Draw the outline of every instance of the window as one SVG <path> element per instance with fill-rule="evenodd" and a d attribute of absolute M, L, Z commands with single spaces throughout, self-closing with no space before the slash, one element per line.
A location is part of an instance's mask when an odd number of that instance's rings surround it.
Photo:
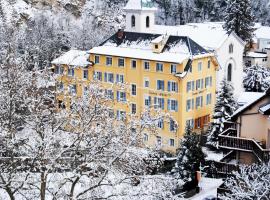
<path fill-rule="evenodd" d="M 158 124 L 157 123 L 158 128 L 163 129 L 164 127 L 164 120 L 163 119 L 159 119 Z"/>
<path fill-rule="evenodd" d="M 191 120 L 187 120 L 186 123 L 187 126 L 191 126 L 189 127 L 193 129 L 194 127 L 194 119 L 189 119 Z"/>
<path fill-rule="evenodd" d="M 117 101 L 120 102 L 126 102 L 126 93 L 121 91 L 117 91 Z"/>
<path fill-rule="evenodd" d="M 100 62 L 100 56 L 95 55 L 94 59 L 95 63 L 95 64 L 99 64 Z"/>
<path fill-rule="evenodd" d="M 155 49 L 158 49 L 159 45 L 158 47 L 158 44 L 155 44 Z"/>
<path fill-rule="evenodd" d="M 160 90 L 164 91 L 165 90 L 164 81 L 162 80 L 157 80 L 157 90 Z"/>
<path fill-rule="evenodd" d="M 174 139 L 170 139 L 169 142 L 170 147 L 171 146 L 175 146 L 175 142 Z"/>
<path fill-rule="evenodd" d="M 199 118 L 195 120 L 196 124 L 196 128 L 200 128 L 201 126 L 201 118 Z"/>
<path fill-rule="evenodd" d="M 163 72 L 163 64 L 161 63 L 156 63 L 156 71 L 159 72 Z"/>
<path fill-rule="evenodd" d="M 124 67 L 125 65 L 125 59 L 123 58 L 118 58 L 118 67 Z"/>
<path fill-rule="evenodd" d="M 198 62 L 198 71 L 202 71 L 202 62 Z"/>
<path fill-rule="evenodd" d="M 61 81 L 57 86 L 58 86 L 58 91 L 62 92 L 63 90 L 64 92 L 64 85 Z"/>
<path fill-rule="evenodd" d="M 145 100 L 145 105 L 146 107 L 150 107 L 151 105 L 151 96 L 145 96 L 144 102 Z"/>
<path fill-rule="evenodd" d="M 162 145 L 162 140 L 160 136 L 158 136 L 156 137 L 157 141 L 157 145 L 160 146 Z"/>
<path fill-rule="evenodd" d="M 144 87 L 147 88 L 150 86 L 149 78 L 144 78 Z"/>
<path fill-rule="evenodd" d="M 137 85 L 133 84 L 131 86 L 131 93 L 134 97 L 136 94 L 136 86 Z"/>
<path fill-rule="evenodd" d="M 150 26 L 150 19 L 148 15 L 146 18 L 146 28 L 149 28 Z"/>
<path fill-rule="evenodd" d="M 171 64 L 171 74 L 175 74 L 177 72 L 176 68 L 177 70 L 177 65 L 175 64 Z"/>
<path fill-rule="evenodd" d="M 83 95 L 86 95 L 84 96 L 88 95 L 89 88 L 86 86 L 84 86 L 83 89 Z"/>
<path fill-rule="evenodd" d="M 116 82 L 119 83 L 124 83 L 124 75 L 121 74 L 117 74 L 116 77 Z"/>
<path fill-rule="evenodd" d="M 194 109 L 194 99 L 188 99 L 186 103 L 186 111 L 189 112 L 189 111 Z"/>
<path fill-rule="evenodd" d="M 104 81 L 107 82 L 114 83 L 114 74 L 113 73 L 109 73 L 105 72 L 104 75 Z"/>
<path fill-rule="evenodd" d="M 66 107 L 64 103 L 62 102 L 64 101 L 59 100 L 58 103 L 58 108 L 61 109 L 65 109 Z"/>
<path fill-rule="evenodd" d="M 74 95 L 75 94 L 77 93 L 77 89 L 75 84 L 71 85 L 69 87 L 69 93 Z"/>
<path fill-rule="evenodd" d="M 133 104 L 132 102 L 131 107 L 131 112 L 132 114 L 136 114 L 136 104 Z"/>
<path fill-rule="evenodd" d="M 106 65 L 108 66 L 112 66 L 112 57 L 106 57 Z"/>
<path fill-rule="evenodd" d="M 83 70 L 83 77 L 84 79 L 88 79 L 88 70 Z"/>
<path fill-rule="evenodd" d="M 195 88 L 194 81 L 189 81 L 188 83 L 187 81 L 187 86 L 186 90 L 187 92 L 194 91 Z"/>
<path fill-rule="evenodd" d="M 159 108 L 163 110 L 164 110 L 164 105 L 165 103 L 164 98 L 156 97 L 154 97 L 154 105 L 155 109 Z"/>
<path fill-rule="evenodd" d="M 196 98 L 196 109 L 199 109 L 197 108 L 202 107 L 203 103 L 203 97 L 201 96 L 197 97 Z"/>
<path fill-rule="evenodd" d="M 227 70 L 227 81 L 232 81 L 232 64 L 229 64 Z"/>
<path fill-rule="evenodd" d="M 75 71 L 74 73 L 74 68 L 69 68 L 68 71 L 68 76 L 74 77 Z"/>
<path fill-rule="evenodd" d="M 196 90 L 204 89 L 203 88 L 204 83 L 203 85 L 204 82 L 204 79 L 200 79 L 196 80 Z"/>
<path fill-rule="evenodd" d="M 205 88 L 211 87 L 212 85 L 212 77 L 206 77 L 205 80 Z"/>
<path fill-rule="evenodd" d="M 172 119 L 170 119 L 170 130 L 171 132 L 175 132 L 176 130 L 176 124 L 174 120 Z"/>
<path fill-rule="evenodd" d="M 168 99 L 168 106 L 167 104 L 168 108 L 168 111 L 178 111 L 178 102 L 179 101 L 175 100 Z"/>
<path fill-rule="evenodd" d="M 178 83 L 172 81 L 168 81 L 168 89 L 169 93 L 170 91 L 174 92 L 178 92 Z"/>
<path fill-rule="evenodd" d="M 137 61 L 135 60 L 131 60 L 131 67 L 132 69 L 136 69 L 137 63 Z"/>
<path fill-rule="evenodd" d="M 148 134 L 144 134 L 144 135 L 143 139 L 145 143 L 146 142 L 150 139 L 149 138 Z"/>
<path fill-rule="evenodd" d="M 144 70 L 145 70 L 149 71 L 150 69 L 150 63 L 148 61 L 144 61 Z"/>
<path fill-rule="evenodd" d="M 55 71 L 54 69 L 55 74 L 60 74 L 60 66 L 55 66 Z"/>
<path fill-rule="evenodd" d="M 209 59 L 208 61 L 208 69 L 210 69 L 211 65 L 211 61 Z"/>
<path fill-rule="evenodd" d="M 206 105 L 210 105 L 212 100 L 212 94 L 207 94 L 206 99 Z"/>
<path fill-rule="evenodd" d="M 232 54 L 233 52 L 233 44 L 230 44 L 229 47 L 229 53 Z"/>
<path fill-rule="evenodd" d="M 94 79 L 97 80 L 102 81 L 102 72 L 95 72 L 94 75 Z"/>
<path fill-rule="evenodd" d="M 124 120 L 126 117 L 126 112 L 125 111 L 121 111 L 117 110 L 117 120 Z"/>
<path fill-rule="evenodd" d="M 132 15 L 131 20 L 131 26 L 134 27 L 135 27 L 136 23 L 136 20 L 134 15 Z"/>
<path fill-rule="evenodd" d="M 105 96 L 109 99 L 113 100 L 114 98 L 114 94 L 113 90 L 107 90 L 106 88 L 105 92 Z"/>

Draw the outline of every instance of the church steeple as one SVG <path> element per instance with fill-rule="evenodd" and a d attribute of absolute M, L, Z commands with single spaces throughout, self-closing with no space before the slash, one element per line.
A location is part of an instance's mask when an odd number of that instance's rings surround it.
<path fill-rule="evenodd" d="M 135 32 L 150 32 L 153 27 L 155 24 L 155 10 L 156 12 L 157 8 L 155 8 L 154 3 L 150 0 L 129 0 L 127 4 L 124 9 L 126 13 L 126 31 Z"/>

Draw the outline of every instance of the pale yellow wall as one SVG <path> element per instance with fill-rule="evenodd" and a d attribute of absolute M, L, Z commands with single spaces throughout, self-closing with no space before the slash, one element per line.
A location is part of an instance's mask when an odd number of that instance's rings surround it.
<path fill-rule="evenodd" d="M 82 80 L 84 68 L 76 67 L 75 74 L 75 78 L 71 78 L 66 76 L 59 77 L 58 81 L 64 82 L 66 87 L 72 83 L 77 83 L 77 95 L 82 96 L 82 86 L 92 80 L 94 71 L 98 71 L 102 72 L 102 78 L 104 82 L 104 72 L 110 72 L 114 74 L 114 80 L 116 80 L 116 74 L 123 74 L 125 83 L 128 85 L 132 84 L 136 84 L 137 88 L 137 95 L 132 97 L 130 87 L 126 90 L 127 98 L 127 103 L 120 103 L 115 100 L 113 107 L 116 114 L 116 110 L 123 110 L 130 114 L 131 108 L 128 103 L 135 103 L 137 106 L 137 114 L 139 115 L 145 109 L 144 102 L 144 95 L 151 95 L 153 104 L 154 100 L 154 96 L 159 96 L 164 98 L 165 102 L 164 110 L 162 112 L 168 113 L 167 106 L 167 100 L 170 98 L 178 101 L 178 112 L 169 112 L 170 115 L 176 120 L 179 125 L 177 132 L 170 132 L 168 123 L 164 120 L 164 129 L 160 130 L 159 136 L 162 136 L 163 151 L 174 152 L 179 146 L 179 141 L 184 133 L 185 125 L 187 119 L 196 118 L 212 114 L 215 101 L 216 69 L 215 65 L 211 62 L 211 66 L 208 70 L 207 64 L 210 57 L 207 57 L 194 60 L 193 65 L 192 73 L 188 73 L 186 77 L 182 79 L 176 77 L 170 72 L 171 68 L 170 67 L 172 63 L 163 63 L 163 72 L 156 72 L 156 61 L 150 61 L 150 70 L 148 71 L 144 70 L 143 64 L 143 60 L 137 60 L 137 68 L 132 70 L 131 63 L 132 58 L 125 58 L 125 67 L 118 67 L 118 57 L 113 57 L 113 66 L 106 66 L 106 55 L 100 55 L 100 64 L 96 64 L 89 68 L 89 80 Z M 195 88 L 196 86 L 196 80 L 200 78 L 204 78 L 212 75 L 212 87 L 188 93 L 187 95 L 186 90 L 187 81 L 191 80 L 195 80 Z M 193 110 L 189 112 L 186 112 L 186 100 L 189 98 L 194 98 L 194 103 L 196 107 L 196 102 L 195 98 L 203 94 L 203 108 Z M 178 83 L 178 92 L 167 92 L 168 81 L 174 81 Z M 105 88 L 113 88 L 114 92 L 114 97 L 116 100 L 116 92 L 119 87 L 114 84 L 101 82 Z M 165 91 L 157 91 L 156 88 L 158 79 L 165 81 Z M 146 143 L 147 146 L 154 147 L 156 143 L 156 136 L 149 136 L 149 142 Z M 206 94 L 212 93 L 212 104 L 206 107 Z M 183 72 L 185 66 L 187 62 L 187 61 L 181 64 L 177 64 L 177 72 Z M 149 88 L 144 88 L 144 78 L 149 78 L 150 84 Z M 198 60 L 203 63 L 201 73 L 197 70 Z M 169 139 L 175 139 L 175 147 L 168 146 Z M 58 96 L 58 99 L 63 99 L 67 97 L 63 94 Z M 94 62 L 94 55 L 90 55 L 90 60 Z M 66 70 L 67 75 L 67 66 L 65 66 Z"/>
<path fill-rule="evenodd" d="M 270 141 L 268 141 L 268 131 L 270 128 L 270 123 L 268 117 L 268 115 L 263 115 L 260 113 L 258 111 L 260 107 L 270 102 L 270 98 L 269 97 L 260 101 L 253 106 L 249 109 L 244 112 L 237 118 L 238 128 L 238 133 L 240 137 L 254 139 L 258 141 L 262 141 L 266 143 L 270 143 Z"/>

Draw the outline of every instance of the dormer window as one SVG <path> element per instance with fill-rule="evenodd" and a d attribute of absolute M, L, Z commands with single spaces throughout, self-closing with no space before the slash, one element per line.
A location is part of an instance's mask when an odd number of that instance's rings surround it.
<path fill-rule="evenodd" d="M 146 28 L 149 28 L 150 26 L 150 19 L 148 15 L 146 18 Z"/>
<path fill-rule="evenodd" d="M 229 47 L 229 53 L 232 54 L 233 52 L 233 44 L 230 44 Z"/>
<path fill-rule="evenodd" d="M 155 49 L 158 49 L 158 44 L 155 44 Z"/>
<path fill-rule="evenodd" d="M 135 27 L 136 23 L 136 20 L 134 15 L 132 15 L 131 20 L 131 26 L 134 27 Z"/>

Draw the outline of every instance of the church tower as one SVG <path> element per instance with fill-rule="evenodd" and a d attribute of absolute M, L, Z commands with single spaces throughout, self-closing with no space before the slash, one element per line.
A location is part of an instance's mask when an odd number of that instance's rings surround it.
<path fill-rule="evenodd" d="M 150 0 L 129 0 L 127 4 L 124 9 L 126 13 L 126 31 L 131 32 L 151 32 L 151 30 L 153 30 L 155 23 L 155 13 L 157 9 L 156 7 L 155 9 L 153 2 Z"/>

